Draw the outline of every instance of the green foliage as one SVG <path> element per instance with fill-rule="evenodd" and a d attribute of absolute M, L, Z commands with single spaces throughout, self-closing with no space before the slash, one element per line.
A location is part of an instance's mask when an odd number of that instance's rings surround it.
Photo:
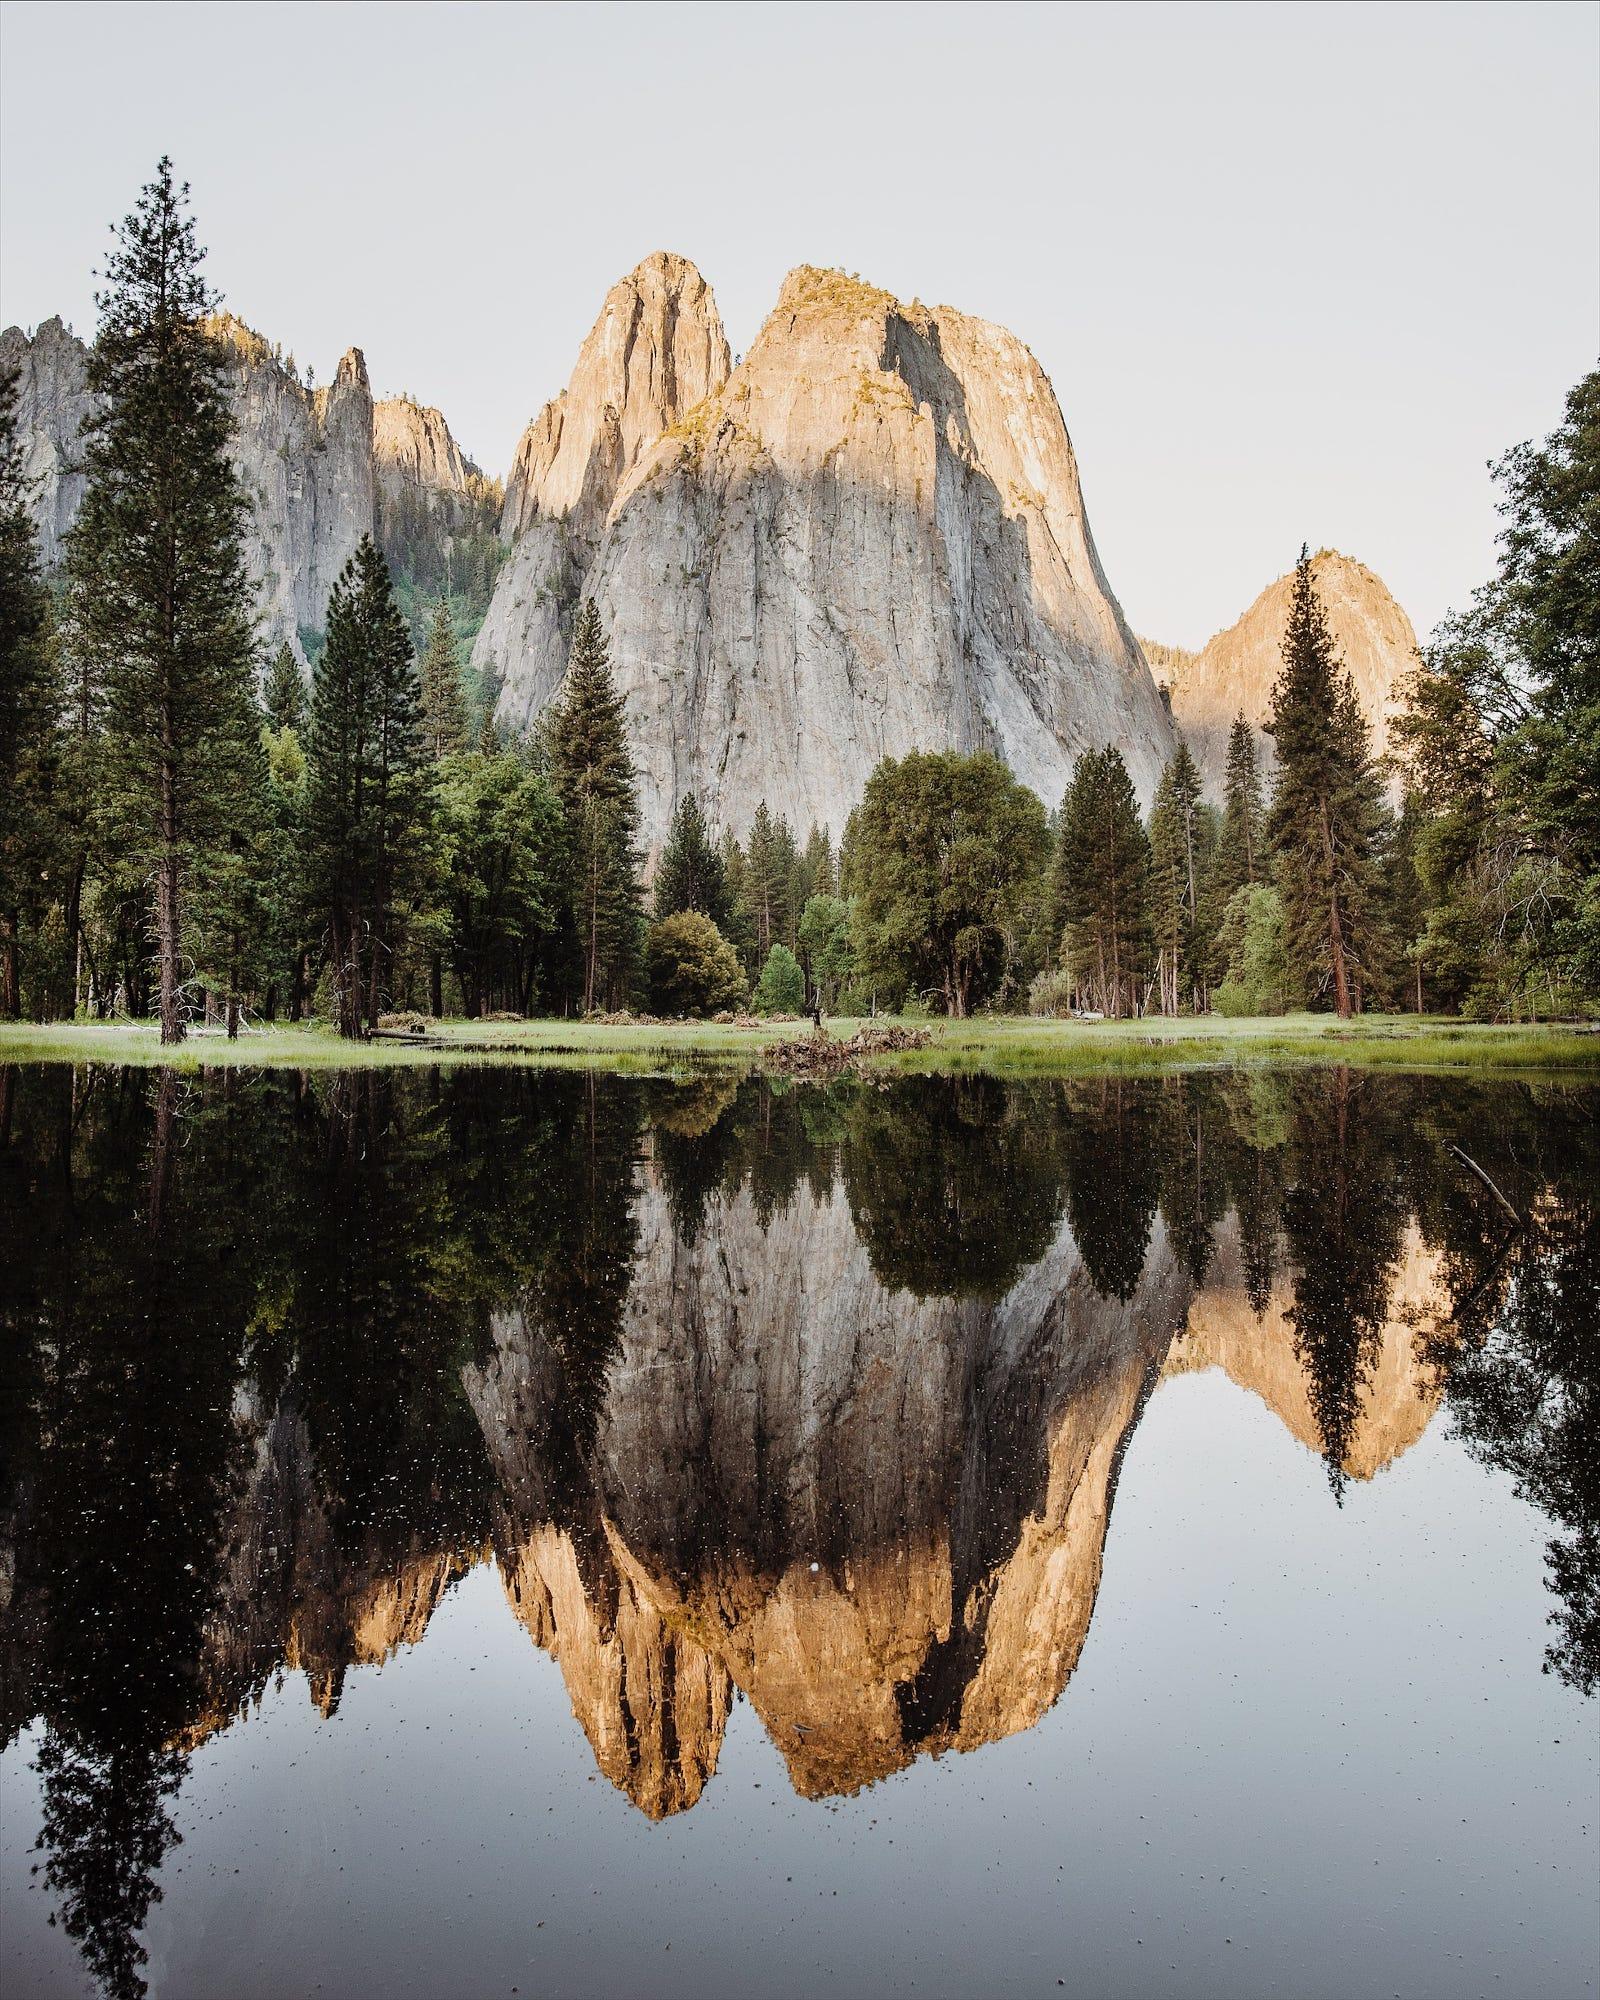
<path fill-rule="evenodd" d="M 54 845 L 58 773 L 56 726 L 60 694 L 51 642 L 50 599 L 40 574 L 36 541 L 27 508 L 22 451 L 16 425 L 17 370 L 0 370 L 0 1015 L 16 1019 L 21 1011 L 23 933 L 36 933 L 48 904 L 39 891 L 48 873 Z"/>
<path fill-rule="evenodd" d="M 467 741 L 467 712 L 461 665 L 448 602 L 442 597 L 437 600 L 419 662 L 420 693 L 424 744 L 428 755 L 436 762 L 464 751 Z"/>
<path fill-rule="evenodd" d="M 1277 1015 L 1285 1011 L 1291 991 L 1282 902 L 1277 891 L 1264 884 L 1248 884 L 1236 889 L 1226 905 L 1217 940 L 1217 953 L 1224 971 L 1215 1002 L 1218 1012 L 1228 1016 Z"/>
<path fill-rule="evenodd" d="M 788 947 L 775 942 L 768 952 L 752 1001 L 754 1011 L 761 1014 L 795 1014 L 803 1009 L 805 1001 L 805 978 L 798 961 Z"/>
<path fill-rule="evenodd" d="M 1284 906 L 1286 943 L 1294 979 L 1313 1002 L 1330 1000 L 1341 1018 L 1360 1011 L 1365 995 L 1380 987 L 1386 974 L 1380 866 L 1388 828 L 1381 778 L 1370 752 L 1370 733 L 1351 677 L 1340 661 L 1313 578 L 1309 551 L 1301 548 L 1268 730 L 1276 742 L 1279 769 L 1267 827 L 1274 851 L 1274 875 Z"/>
<path fill-rule="evenodd" d="M 575 624 L 564 693 L 550 716 L 548 735 L 551 776 L 564 813 L 571 858 L 571 916 L 583 970 L 580 994 L 585 1013 L 604 997 L 613 1007 L 627 1000 L 635 978 L 643 917 L 639 869 L 636 777 L 626 734 L 624 699 L 614 684 L 607 644 L 592 598 L 581 607 Z"/>
<path fill-rule="evenodd" d="M 1057 932 L 1064 937 L 1068 972 L 1084 1007 L 1116 1017 L 1140 1011 L 1150 959 L 1150 846 L 1141 823 L 1131 779 L 1119 751 L 1108 748 L 1081 756 L 1063 805 L 1051 894 Z"/>
<path fill-rule="evenodd" d="M 407 630 L 395 604 L 386 564 L 370 537 L 364 537 L 334 587 L 328 609 L 327 642 L 314 673 L 303 846 L 308 901 L 326 930 L 340 1032 L 349 1038 L 365 1033 L 385 1008 L 406 913 L 422 876 L 431 799 L 416 668 Z"/>
<path fill-rule="evenodd" d="M 308 706 L 305 681 L 293 650 L 286 641 L 280 644 L 269 666 L 263 691 L 262 704 L 267 723 L 274 732 L 291 731 L 298 737 L 304 732 L 308 716 Z"/>
<path fill-rule="evenodd" d="M 947 1012 L 960 1018 L 1003 988 L 1016 954 L 1020 913 L 1027 889 L 1044 864 L 1048 842 L 1045 814 L 1038 800 L 991 754 L 912 753 L 900 761 L 886 760 L 875 769 L 848 833 L 848 889 L 855 903 L 856 950 L 861 974 L 896 996 L 927 989 L 941 992 Z"/>
<path fill-rule="evenodd" d="M 1200 775 L 1186 744 L 1181 742 L 1165 768 L 1154 801 L 1150 825 L 1152 938 L 1157 954 L 1157 982 L 1161 1012 L 1176 1015 L 1185 997 L 1197 1012 L 1206 1009 L 1211 951 L 1208 890 L 1210 852 L 1216 832 L 1201 798 Z"/>
<path fill-rule="evenodd" d="M 439 770 L 437 834 L 442 877 L 439 894 L 446 920 L 443 947 L 462 990 L 465 1012 L 475 1018 L 496 1002 L 519 1012 L 530 1009 L 538 976 L 547 970 L 565 908 L 566 876 L 565 830 L 559 802 L 549 782 L 513 753 L 460 753 L 447 758 Z"/>
<path fill-rule="evenodd" d="M 1221 826 L 1218 839 L 1216 872 L 1218 897 L 1224 905 L 1238 888 L 1265 878 L 1268 871 L 1264 794 L 1257 754 L 1255 732 L 1242 713 L 1231 726 L 1227 756 Z"/>
<path fill-rule="evenodd" d="M 804 906 L 798 929 L 801 962 L 811 990 L 824 1010 L 836 1011 L 839 996 L 855 975 L 855 957 L 850 906 L 835 895 L 823 892 L 812 895 Z"/>
<path fill-rule="evenodd" d="M 232 420 L 224 382 L 225 355 L 206 325 L 216 300 L 206 284 L 186 196 L 165 158 L 120 230 L 109 262 L 88 378 L 97 403 L 84 427 L 86 494 L 69 539 L 70 644 L 104 708 L 106 726 L 102 802 L 109 838 L 125 868 L 152 879 L 163 1039 L 181 1041 L 186 1027 L 182 995 L 185 934 L 201 863 L 248 841 L 259 767 L 253 699 L 253 626 L 242 544 L 248 506 L 229 454 Z M 233 871 L 207 867 L 213 886 Z"/>
<path fill-rule="evenodd" d="M 707 913 L 693 907 L 679 909 L 660 918 L 649 930 L 646 943 L 647 982 L 652 1010 L 666 1016 L 698 1018 L 743 1005 L 747 985 L 737 956 Z"/>
<path fill-rule="evenodd" d="M 751 924 L 753 963 L 763 964 L 773 942 L 782 941 L 792 949 L 798 912 L 793 903 L 798 856 L 791 831 L 782 815 L 773 818 L 764 800 L 758 804 L 746 846 L 743 892 Z"/>
<path fill-rule="evenodd" d="M 438 599 L 447 600 L 457 644 L 469 649 L 483 622 L 499 571 L 509 551 L 497 534 L 504 495 L 499 483 L 469 468 L 465 492 L 445 492 L 404 485 L 379 492 L 376 538 L 395 579 L 396 600 L 417 648 L 424 647 Z"/>
<path fill-rule="evenodd" d="M 685 794 L 675 809 L 657 869 L 654 886 L 654 910 L 658 921 L 684 911 L 700 911 L 722 932 L 729 914 L 730 903 L 724 862 L 693 792 Z"/>
<path fill-rule="evenodd" d="M 1593 915 L 1600 900 L 1600 414 L 1600 372 L 1590 372 L 1568 394 L 1564 422 L 1542 447 L 1522 444 L 1495 468 L 1504 492 L 1498 573 L 1476 595 L 1471 610 L 1444 622 L 1406 689 L 1407 707 L 1394 730 L 1425 812 L 1415 840 L 1415 864 L 1430 910 L 1416 949 L 1433 1001 L 1513 1018 L 1593 1005 L 1600 992 L 1600 934 Z"/>

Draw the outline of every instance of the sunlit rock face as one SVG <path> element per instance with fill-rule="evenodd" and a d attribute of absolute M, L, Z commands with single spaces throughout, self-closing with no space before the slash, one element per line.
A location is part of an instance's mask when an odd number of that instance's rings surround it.
<path fill-rule="evenodd" d="M 677 1232 L 660 1189 L 646 1186 L 639 1201 L 640 1245 L 622 1333 L 594 1430 L 585 1494 L 551 1492 L 542 1437 L 559 1375 L 544 1334 L 518 1313 L 496 1319 L 494 1356 L 467 1383 L 507 1495 L 501 1563 L 509 1599 L 537 1642 L 554 1652 L 602 1770 L 652 1814 L 691 1804 L 713 1767 L 732 1685 L 749 1697 L 805 1796 L 850 1792 L 929 1750 L 972 1746 L 1032 1725 L 1062 1691 L 1090 1621 L 1120 1446 L 1187 1304 L 1188 1287 L 1157 1222 L 1142 1277 L 1126 1304 L 1098 1296 L 1066 1227 L 999 1301 L 923 1298 L 878 1278 L 841 1186 L 821 1196 L 805 1185 L 763 1225 L 748 1189 L 713 1206 L 692 1243 Z"/>
<path fill-rule="evenodd" d="M 1217 1229 L 1215 1257 L 1190 1308 L 1186 1329 L 1171 1349 L 1164 1372 L 1171 1375 L 1218 1367 L 1241 1387 L 1256 1395 L 1303 1445 L 1320 1454 L 1324 1449 L 1292 1323 L 1296 1281 L 1292 1269 L 1280 1269 L 1260 1314 L 1253 1309 L 1246 1290 L 1236 1218 L 1231 1217 Z M 1399 1255 L 1388 1272 L 1387 1310 L 1358 1389 L 1357 1414 L 1339 1468 L 1350 1477 L 1368 1481 L 1408 1450 L 1426 1431 L 1443 1391 L 1439 1375 L 1418 1353 L 1418 1329 L 1423 1315 L 1441 1296 L 1439 1256 L 1424 1243 L 1414 1220 L 1407 1224 Z"/>
<path fill-rule="evenodd" d="M 693 789 L 718 819 L 742 829 L 758 797 L 802 828 L 815 820 L 839 830 L 878 760 L 917 749 L 994 749 L 1053 806 L 1082 750 L 1115 742 L 1147 797 L 1171 743 L 1169 719 L 1096 557 L 1071 444 L 1050 384 L 1022 343 L 1004 330 L 950 309 L 910 305 L 840 274 L 801 267 L 791 277 L 742 365 L 673 422 L 663 406 L 657 438 L 607 493 L 620 453 L 584 443 L 574 459 L 605 477 L 567 478 L 530 512 L 525 498 L 552 449 L 550 413 L 523 443 L 530 475 L 507 490 L 507 525 L 524 536 L 504 571 L 474 658 L 505 674 L 504 714 L 527 723 L 560 687 L 571 606 L 581 594 L 596 597 L 628 701 L 647 840 L 657 842 L 678 796 Z M 603 493 L 607 512 L 591 555 L 590 526 Z M 577 542 L 553 520 L 565 495 Z"/>
<path fill-rule="evenodd" d="M 1214 637 L 1196 656 L 1158 647 L 1157 677 L 1169 682 L 1173 716 L 1215 797 L 1221 796 L 1230 728 L 1240 713 L 1259 730 L 1270 713 L 1294 578 L 1291 571 L 1269 585 L 1235 624 Z M 1400 683 L 1414 668 L 1417 638 L 1408 617 L 1379 577 L 1360 563 L 1332 550 L 1321 550 L 1312 559 L 1312 574 L 1342 660 L 1352 673 L 1361 707 L 1372 729 L 1374 755 L 1385 750 L 1389 723 L 1400 706 Z M 1272 739 L 1264 737 L 1257 746 L 1271 761 Z"/>
<path fill-rule="evenodd" d="M 364 534 L 397 542 L 431 523 L 440 535 L 454 529 L 480 476 L 459 451 L 440 413 L 402 397 L 375 403 L 363 354 L 350 348 L 326 387 L 308 388 L 263 338 L 230 314 L 213 323 L 226 355 L 226 384 L 235 424 L 231 450 L 250 504 L 244 549 L 265 641 L 302 651 L 302 636 L 322 631 L 332 585 Z M 88 349 L 56 318 L 27 335 L 14 326 L 0 336 L 0 365 L 18 370 L 18 422 L 31 489 L 30 508 L 46 569 L 56 567 L 83 494 L 81 426 L 94 407 L 87 385 Z"/>

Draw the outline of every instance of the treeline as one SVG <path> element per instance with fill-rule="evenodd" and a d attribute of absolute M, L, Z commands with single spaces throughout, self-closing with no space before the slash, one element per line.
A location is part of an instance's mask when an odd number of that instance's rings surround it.
<path fill-rule="evenodd" d="M 1302 552 L 1267 728 L 1273 759 L 1242 716 L 1232 730 L 1222 799 L 1209 799 L 1181 742 L 1145 815 L 1116 745 L 1087 748 L 1054 815 L 993 756 L 921 751 L 878 766 L 835 851 L 828 829 L 798 833 L 761 803 L 744 833 L 712 827 L 693 796 L 679 801 L 646 905 L 636 770 L 597 612 L 581 608 L 562 694 L 527 738 L 503 741 L 494 719 L 497 688 L 471 685 L 462 658 L 459 595 L 421 606 L 365 540 L 333 590 L 308 692 L 292 649 L 262 665 L 243 553 L 248 504 L 231 465 L 223 365 L 187 202 L 166 161 L 117 235 L 89 372 L 98 411 L 85 429 L 86 493 L 57 590 L 43 582 L 27 511 L 13 381 L 0 383 L 0 1014 L 158 1014 L 164 1041 L 181 1039 L 190 1020 L 320 1016 L 361 1037 L 393 1012 L 595 1012 L 643 1004 L 660 1013 L 1006 1009 L 1115 1015 L 1413 1007 L 1516 1018 L 1587 1010 L 1600 986 L 1600 375 L 1578 384 L 1556 435 L 1505 460 L 1500 574 L 1418 660 L 1391 761 L 1380 761 Z M 489 572 L 439 584 L 485 591 Z"/>

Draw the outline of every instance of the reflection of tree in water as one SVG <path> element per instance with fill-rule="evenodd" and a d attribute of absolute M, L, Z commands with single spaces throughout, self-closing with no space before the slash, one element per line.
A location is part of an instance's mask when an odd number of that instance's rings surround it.
<path fill-rule="evenodd" d="M 1522 1219 L 1520 1228 L 1468 1172 L 1445 1181 L 1438 1220 L 1445 1245 L 1445 1304 L 1424 1335 L 1424 1351 L 1442 1370 L 1454 1424 L 1477 1458 L 1510 1473 L 1521 1496 L 1545 1513 L 1559 1531 L 1548 1547 L 1549 1581 L 1558 1601 L 1545 1668 L 1587 1695 L 1600 1690 L 1600 1114 L 1595 1091 L 1521 1093 L 1518 1117 L 1507 1091 L 1480 1113 L 1445 1119 L 1446 1136 L 1471 1152 Z"/>
<path fill-rule="evenodd" d="M 1365 1387 L 1378 1356 L 1387 1319 L 1391 1276 L 1408 1213 L 1393 1118 L 1383 1114 L 1383 1085 L 1342 1067 L 1308 1077 L 1297 1093 L 1290 1140 L 1289 1182 L 1281 1198 L 1282 1225 L 1296 1270 L 1294 1297 L 1289 1313 L 1332 1490 L 1342 1502 L 1348 1457 Z"/>
<path fill-rule="evenodd" d="M 1049 1092 L 975 1077 L 901 1080 L 879 1088 L 857 1088 L 841 1099 L 844 1117 L 843 1179 L 855 1224 L 881 1282 L 924 1296 L 999 1298 L 1048 1247 L 1062 1209 L 1061 1122 Z"/>
<path fill-rule="evenodd" d="M 228 1530 L 253 1442 L 234 1415 L 236 1401 L 293 1410 L 310 1442 L 316 1490 L 346 1564 L 362 1573 L 395 1574 L 410 1555 L 483 1545 L 491 1484 L 482 1437 L 462 1390 L 462 1365 L 487 1338 L 490 1312 L 525 1296 L 562 1360 L 554 1428 L 575 1457 L 587 1449 L 616 1342 L 635 1243 L 630 1202 L 639 1113 L 631 1088 L 573 1078 L 343 1074 L 324 1083 L 226 1072 L 188 1083 L 123 1071 L 85 1081 L 56 1068 L 11 1082 L 0 1190 L 30 1221 L 14 1254 L 1 1259 L 0 1528 L 18 1551 L 14 1591 L 0 1630 L 7 1736 L 40 1714 L 46 1877 L 61 1897 L 59 1919 L 109 1993 L 142 1993 L 140 1931 L 155 1900 L 186 1739 L 260 1687 L 272 1661 L 257 1661 L 248 1686 L 210 1686 L 210 1627 L 225 1603 Z"/>
<path fill-rule="evenodd" d="M 238 1169 L 212 1105 L 195 1090 L 181 1118 L 179 1082 L 169 1073 L 91 1086 L 57 1071 L 36 1086 L 39 1125 L 19 1139 L 47 1169 L 33 1186 L 29 1236 L 39 1261 L 18 1271 L 9 1258 L 0 1314 L 13 1326 L 21 1296 L 34 1297 L 39 1417 L 14 1596 L 43 1607 L 32 1695 L 46 1722 L 38 1763 L 44 1793 L 46 1878 L 60 1898 L 59 1919 L 106 1990 L 118 1996 L 143 1993 L 141 1929 L 159 1892 L 155 1874 L 177 1836 L 168 1807 L 181 1771 L 173 1740 L 194 1714 L 205 1620 L 217 1594 L 225 1512 L 239 1468 L 240 1439 L 231 1414 L 250 1295 L 239 1247 Z"/>
<path fill-rule="evenodd" d="M 573 1522 L 589 1517 L 589 1483 L 585 1465 L 594 1441 L 611 1367 L 619 1350 L 623 1315 L 631 1285 L 637 1242 L 633 1168 L 639 1140 L 641 1105 L 636 1089 L 590 1075 L 575 1083 L 574 1100 L 555 1118 L 548 1161 L 548 1205 L 539 1256 L 529 1275 L 522 1302 L 529 1320 L 539 1329 L 559 1363 L 559 1386 L 544 1412 L 543 1454 L 553 1473 L 548 1492 Z"/>
<path fill-rule="evenodd" d="M 1094 1285 L 1104 1296 L 1130 1300 L 1140 1279 L 1160 1194 L 1154 1094 L 1150 1086 L 1114 1076 L 1069 1088 L 1062 1149 L 1067 1191 L 1067 1211 L 1074 1238 Z"/>

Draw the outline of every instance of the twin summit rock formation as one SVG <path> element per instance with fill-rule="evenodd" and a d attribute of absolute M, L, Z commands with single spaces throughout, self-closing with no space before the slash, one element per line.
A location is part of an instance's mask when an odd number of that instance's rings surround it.
<path fill-rule="evenodd" d="M 1146 801 L 1182 725 L 1214 784 L 1232 716 L 1267 714 L 1282 628 L 1273 591 L 1198 656 L 1152 647 L 1162 683 L 1124 617 L 1094 548 L 1072 445 L 1052 387 L 1028 349 L 1008 331 L 949 308 L 907 304 L 850 276 L 803 266 L 791 273 L 749 353 L 735 366 L 712 292 L 692 262 L 657 252 L 611 289 L 565 389 L 527 426 L 495 521 L 496 487 L 460 453 L 441 414 L 406 398 L 374 401 L 361 351 L 350 349 L 329 386 L 313 389 L 256 334 L 228 319 L 239 465 L 256 505 L 251 557 L 266 637 L 314 649 L 332 581 L 364 532 L 426 588 L 451 577 L 465 537 L 496 530 L 507 551 L 473 649 L 475 667 L 499 681 L 502 720 L 527 728 L 559 692 L 573 613 L 586 595 L 597 601 L 629 712 L 647 847 L 655 852 L 678 798 L 693 790 L 712 819 L 743 832 L 760 798 L 802 831 L 814 821 L 839 832 L 878 761 L 917 749 L 993 750 L 1053 808 L 1084 750 L 1114 743 Z M 0 363 L 21 369 L 21 419 L 45 559 L 53 563 L 82 492 L 75 441 L 88 405 L 82 344 L 57 321 L 0 336 Z M 1404 615 L 1372 573 L 1333 554 L 1320 558 L 1332 621 L 1379 729 L 1415 641 Z"/>

